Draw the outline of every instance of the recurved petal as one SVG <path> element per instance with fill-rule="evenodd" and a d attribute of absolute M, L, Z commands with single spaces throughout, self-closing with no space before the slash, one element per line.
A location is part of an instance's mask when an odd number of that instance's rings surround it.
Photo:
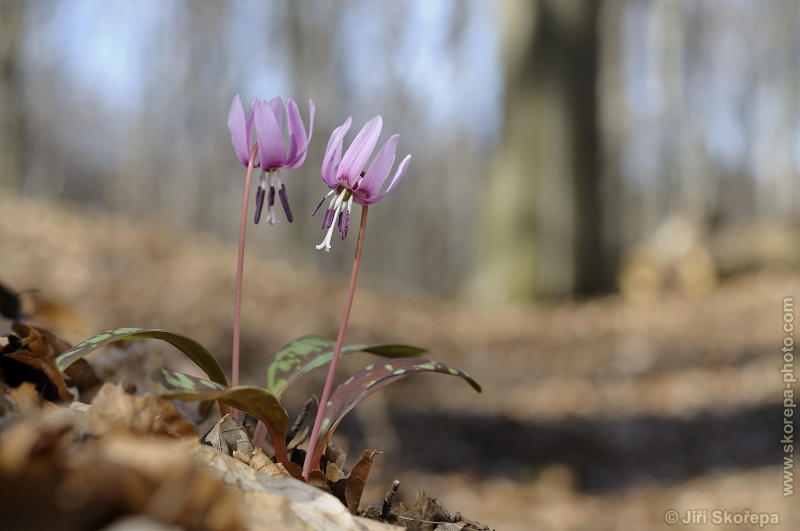
<path fill-rule="evenodd" d="M 248 166 L 250 157 L 250 131 L 252 131 L 252 121 L 248 122 L 245 118 L 243 107 L 239 95 L 235 95 L 230 108 L 227 123 L 231 136 L 231 141 L 237 157 L 243 166 Z M 252 116 L 252 106 L 251 111 L 248 117 Z"/>
<path fill-rule="evenodd" d="M 286 159 L 286 150 L 284 145 L 282 129 L 279 129 L 276 117 L 271 108 L 271 104 L 267 102 L 259 100 L 256 107 L 255 114 L 255 125 L 257 141 L 259 148 L 259 154 L 260 164 L 263 169 L 282 167 Z"/>
<path fill-rule="evenodd" d="M 351 188 L 355 186 L 362 170 L 373 150 L 376 144 L 382 128 L 382 117 L 379 115 L 374 118 L 365 124 L 343 156 L 341 163 L 337 172 L 337 179 L 346 179 L 348 184 Z"/>
<path fill-rule="evenodd" d="M 407 155 L 400 164 L 395 174 L 387 188 L 379 195 L 365 198 L 356 198 L 355 200 L 358 204 L 365 205 L 376 203 L 385 197 L 400 181 L 404 176 L 407 170 L 411 157 L 411 155 Z"/>
<path fill-rule="evenodd" d="M 342 158 L 342 150 L 343 140 L 351 125 L 352 120 L 349 116 L 342 126 L 337 127 L 332 133 L 327 146 L 321 172 L 323 180 L 328 186 L 333 187 L 337 186 L 336 170 Z"/>
<path fill-rule="evenodd" d="M 366 172 L 364 177 L 358 185 L 357 189 L 360 195 L 366 198 L 373 196 L 377 193 L 388 176 L 394 162 L 396 147 L 400 137 L 399 135 L 393 135 L 382 147 L 376 155 Z"/>
<path fill-rule="evenodd" d="M 286 162 L 286 167 L 296 168 L 302 164 L 305 160 L 311 136 L 313 132 L 313 123 L 315 108 L 313 102 L 309 99 L 309 132 L 307 137 L 305 127 L 302 121 L 299 110 L 295 102 L 290 98 L 287 105 L 288 121 L 288 127 L 290 142 L 289 150 Z"/>

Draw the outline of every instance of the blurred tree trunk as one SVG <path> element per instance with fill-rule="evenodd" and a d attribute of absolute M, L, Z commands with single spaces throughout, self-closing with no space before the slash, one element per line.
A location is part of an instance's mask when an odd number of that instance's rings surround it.
<path fill-rule="evenodd" d="M 21 181 L 24 168 L 25 131 L 24 122 L 24 104 L 22 78 L 20 71 L 19 50 L 24 33 L 24 6 L 22 2 L 10 0 L 0 0 L 0 187 L 15 190 Z"/>
<path fill-rule="evenodd" d="M 610 275 L 606 272 L 601 258 L 599 189 L 597 80 L 598 76 L 598 3 L 578 0 L 503 1 L 503 30 L 506 77 L 505 112 L 503 137 L 487 180 L 481 210 L 481 255 L 478 260 L 474 292 L 481 299 L 503 299 L 562 296 L 598 291 L 610 287 Z"/>

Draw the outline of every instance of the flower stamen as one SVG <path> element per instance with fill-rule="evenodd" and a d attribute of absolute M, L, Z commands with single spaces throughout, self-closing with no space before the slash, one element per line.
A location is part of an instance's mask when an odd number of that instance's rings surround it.
<path fill-rule="evenodd" d="M 257 224 L 259 223 L 261 216 L 265 197 L 266 179 L 265 172 L 263 169 L 259 177 L 260 181 L 257 191 L 256 198 L 256 207 L 254 219 L 254 223 Z"/>

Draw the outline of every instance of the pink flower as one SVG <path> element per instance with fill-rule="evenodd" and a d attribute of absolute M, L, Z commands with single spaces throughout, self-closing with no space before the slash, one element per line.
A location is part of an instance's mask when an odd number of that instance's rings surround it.
<path fill-rule="evenodd" d="M 307 135 L 298 107 L 293 100 L 289 99 L 285 110 L 282 98 L 276 97 L 269 101 L 255 98 L 246 117 L 238 94 L 232 102 L 228 118 L 228 124 L 235 153 L 243 166 L 248 167 L 252 145 L 252 132 L 255 125 L 256 140 L 259 147 L 257 165 L 262 168 L 256 199 L 255 223 L 259 223 L 267 186 L 269 185 L 267 221 L 271 224 L 278 223 L 274 208 L 275 191 L 276 187 L 289 223 L 293 220 L 281 174 L 281 168 L 296 168 L 304 163 L 312 134 L 315 109 L 313 101 L 309 100 L 309 126 Z M 288 124 L 289 145 L 287 150 L 284 131 L 288 113 Z"/>
<path fill-rule="evenodd" d="M 330 251 L 330 243 L 334 224 L 338 229 L 343 240 L 348 234 L 349 215 L 353 202 L 362 205 L 369 205 L 383 199 L 399 182 L 405 175 L 411 156 L 407 155 L 401 162 L 388 186 L 380 193 L 381 188 L 388 177 L 394 163 L 396 147 L 400 137 L 396 133 L 381 147 L 366 171 L 362 171 L 377 143 L 382 127 L 382 116 L 377 116 L 365 124 L 342 157 L 343 140 L 353 121 L 349 117 L 343 125 L 334 130 L 328 143 L 321 171 L 323 181 L 331 190 L 320 202 L 314 210 L 312 216 L 318 211 L 327 197 L 334 195 L 323 217 L 322 228 L 328 230 L 326 237 L 316 249 Z"/>

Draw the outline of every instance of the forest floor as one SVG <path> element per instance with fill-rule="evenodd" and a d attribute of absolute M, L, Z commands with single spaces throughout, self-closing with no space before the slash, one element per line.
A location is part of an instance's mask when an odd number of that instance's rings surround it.
<path fill-rule="evenodd" d="M 370 447 L 379 450 L 363 501 L 378 506 L 393 478 L 401 481 L 398 499 L 410 505 L 420 487 L 451 510 L 500 530 L 665 529 L 669 510 L 694 520 L 674 527 L 698 529 L 734 528 L 723 519 L 778 515 L 778 529 L 800 529 L 798 494 L 784 498 L 782 376 L 784 297 L 800 297 L 800 274 L 787 268 L 771 268 L 726 279 L 712 292 L 690 296 L 666 292 L 648 302 L 630 302 L 614 296 L 582 301 L 474 308 L 411 291 L 382 291 L 363 281 L 356 297 L 346 342 L 407 343 L 431 349 L 430 357 L 465 370 L 484 387 L 480 396 L 460 380 L 419 374 L 371 396 L 345 420 L 333 438 L 353 456 Z M 218 355 L 224 368 L 229 362 L 236 245 L 206 236 L 183 236 L 150 222 L 139 222 L 18 198 L 1 198 L 0 207 L 0 282 L 22 293 L 37 322 L 72 344 L 109 328 L 124 326 L 165 328 L 192 336 Z M 269 357 L 288 341 L 310 333 L 335 338 L 347 281 L 265 260 L 254 250 L 247 257 L 243 311 L 244 383 L 261 384 Z M 161 362 L 181 371 L 187 364 L 166 348 L 149 345 L 129 373 L 147 374 Z M 287 398 L 290 416 L 311 393 L 320 394 L 323 375 L 314 373 L 297 385 Z M 367 354 L 346 359 L 340 367 L 342 377 L 374 359 Z M 759 524 L 740 524 L 735 529 L 757 529 Z"/>

